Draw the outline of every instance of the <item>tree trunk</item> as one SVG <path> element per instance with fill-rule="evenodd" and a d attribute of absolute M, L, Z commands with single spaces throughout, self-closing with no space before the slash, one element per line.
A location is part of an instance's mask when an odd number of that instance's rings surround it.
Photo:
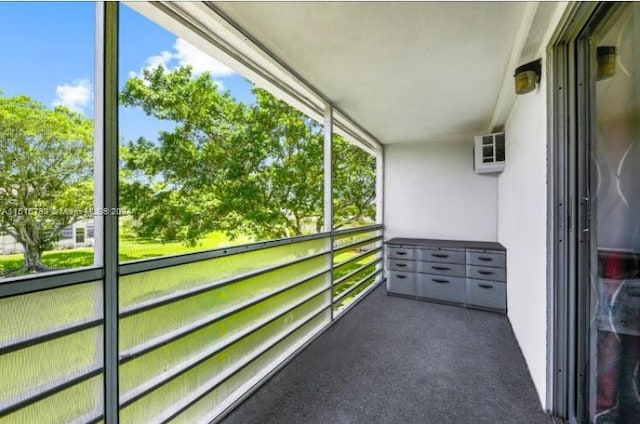
<path fill-rule="evenodd" d="M 2 277 L 16 277 L 27 274 L 33 274 L 37 272 L 45 272 L 54 270 L 54 268 L 49 267 L 42 263 L 42 251 L 32 246 L 28 247 L 28 244 L 23 244 L 24 250 L 24 265 L 19 269 L 5 273 Z"/>
<path fill-rule="evenodd" d="M 24 263 L 23 267 L 17 270 L 6 273 L 4 277 L 11 277 L 40 272 L 45 272 L 54 270 L 54 268 L 49 267 L 42 263 L 42 251 L 36 246 L 25 243 L 23 244 L 24 250 Z"/>
<path fill-rule="evenodd" d="M 23 272 L 27 273 L 36 272 L 40 272 L 48 268 L 42 263 L 42 252 L 35 246 L 31 246 L 25 245 L 24 259 L 25 263 L 24 262 Z"/>
<path fill-rule="evenodd" d="M 22 268 L 9 274 L 10 275 L 21 275 L 39 272 L 44 272 L 54 270 L 42 263 L 43 246 L 41 242 L 41 230 L 37 222 L 32 219 L 27 219 L 19 223 L 21 225 L 15 225 L 16 229 L 16 240 L 24 249 L 24 264 Z"/>

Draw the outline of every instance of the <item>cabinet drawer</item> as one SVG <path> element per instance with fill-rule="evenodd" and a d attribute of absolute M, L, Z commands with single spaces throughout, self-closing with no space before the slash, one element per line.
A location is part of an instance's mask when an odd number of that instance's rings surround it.
<path fill-rule="evenodd" d="M 410 261 L 390 258 L 387 262 L 388 269 L 392 270 L 401 271 L 411 272 L 415 271 L 415 261 Z"/>
<path fill-rule="evenodd" d="M 501 282 L 495 282 L 472 279 L 467 279 L 466 284 L 466 300 L 467 304 L 488 308 L 505 310 L 506 308 L 506 284 Z"/>
<path fill-rule="evenodd" d="M 416 277 L 416 286 L 417 296 L 427 298 L 458 303 L 466 303 L 466 287 L 464 278 L 421 274 Z"/>
<path fill-rule="evenodd" d="M 488 253 L 479 251 L 467 250 L 467 264 L 472 265 L 485 266 L 503 268 L 506 266 L 506 255 L 502 253 L 494 252 L 490 252 Z"/>
<path fill-rule="evenodd" d="M 446 263 L 465 264 L 465 250 L 451 250 L 429 249 L 417 249 L 416 259 L 427 262 L 441 262 Z"/>
<path fill-rule="evenodd" d="M 401 294 L 405 295 L 414 296 L 416 295 L 415 281 L 414 276 L 416 274 L 394 271 L 389 271 L 389 278 L 387 284 L 387 291 L 391 293 Z"/>
<path fill-rule="evenodd" d="M 423 273 L 456 277 L 465 277 L 465 266 L 462 264 L 455 264 L 432 262 L 416 262 L 416 271 Z"/>
<path fill-rule="evenodd" d="M 504 268 L 496 268 L 483 266 L 467 265 L 466 275 L 470 278 L 481 279 L 486 280 L 499 281 L 503 282 L 506 281 L 506 273 Z"/>
<path fill-rule="evenodd" d="M 408 247 L 389 245 L 387 249 L 388 258 L 400 259 L 411 260 L 415 259 L 415 252 L 414 248 Z"/>

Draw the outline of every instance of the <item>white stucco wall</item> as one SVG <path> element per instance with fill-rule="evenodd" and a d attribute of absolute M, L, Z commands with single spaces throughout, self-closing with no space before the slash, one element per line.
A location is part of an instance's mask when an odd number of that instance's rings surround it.
<path fill-rule="evenodd" d="M 438 142 L 410 143 L 385 146 L 385 238 L 403 237 L 497 241 L 497 177 L 490 175 L 478 175 L 473 172 L 473 138 L 468 136 Z"/>
<path fill-rule="evenodd" d="M 547 115 L 546 82 L 544 77 L 536 91 L 518 97 L 505 125 L 506 141 L 506 166 L 498 181 L 498 241 L 507 247 L 508 315 L 523 353 L 543 407 L 546 408 L 547 330 Z"/>

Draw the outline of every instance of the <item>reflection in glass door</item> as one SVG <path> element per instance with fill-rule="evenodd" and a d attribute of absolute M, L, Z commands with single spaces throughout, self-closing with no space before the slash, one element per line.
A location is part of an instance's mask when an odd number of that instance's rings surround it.
<path fill-rule="evenodd" d="M 591 133 L 589 177 L 590 209 L 590 250 L 588 267 L 590 275 L 590 312 L 588 345 L 588 384 L 586 400 L 590 422 L 597 424 L 640 424 L 640 3 L 625 3 L 600 22 L 590 38 L 591 78 Z"/>

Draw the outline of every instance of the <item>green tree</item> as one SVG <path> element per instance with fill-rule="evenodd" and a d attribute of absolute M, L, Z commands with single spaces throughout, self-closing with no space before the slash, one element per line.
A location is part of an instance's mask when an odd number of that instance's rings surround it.
<path fill-rule="evenodd" d="M 373 156 L 361 149 L 346 142 L 338 135 L 334 134 L 333 145 L 333 195 L 334 225 L 335 229 L 356 224 L 371 224 L 375 222 L 376 214 L 375 199 L 376 193 L 375 189 L 376 183 L 376 162 Z"/>
<path fill-rule="evenodd" d="M 42 253 L 51 248 L 60 237 L 64 228 L 83 218 L 80 214 L 56 213 L 65 209 L 85 209 L 92 205 L 93 184 L 92 180 L 93 166 L 92 152 L 93 138 L 93 121 L 64 107 L 50 109 L 26 96 L 4 97 L 0 94 L 0 232 L 11 235 L 24 249 L 24 267 L 12 274 L 49 270 L 42 262 Z"/>
<path fill-rule="evenodd" d="M 169 71 L 158 67 L 128 81 L 120 95 L 123 106 L 141 108 L 151 117 L 175 122 L 173 130 L 160 132 L 156 142 L 141 138 L 122 147 L 123 181 L 121 185 L 121 203 L 135 215 L 139 235 L 167 240 L 182 240 L 191 244 L 210 231 L 221 230 L 231 237 L 243 234 L 264 240 L 292 236 L 321 230 L 323 226 L 323 126 L 261 89 L 254 88 L 255 104 L 248 105 L 236 101 L 229 92 L 221 92 L 207 73 L 194 77 L 189 66 Z M 372 217 L 375 211 L 370 201 L 374 198 L 375 163 L 372 157 L 338 137 L 335 144 L 338 154 L 350 162 L 337 168 L 335 182 L 346 206 L 336 211 L 337 223 L 341 225 Z"/>

